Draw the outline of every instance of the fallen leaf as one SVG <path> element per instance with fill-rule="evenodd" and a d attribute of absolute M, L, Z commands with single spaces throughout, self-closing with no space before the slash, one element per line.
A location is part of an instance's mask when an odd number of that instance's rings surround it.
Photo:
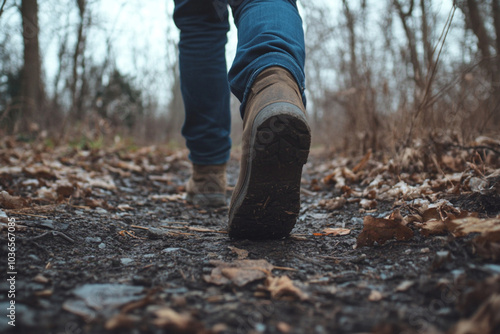
<path fill-rule="evenodd" d="M 369 150 L 357 165 L 353 168 L 352 172 L 355 173 L 357 173 L 363 169 L 366 165 L 371 157 L 373 151 Z"/>
<path fill-rule="evenodd" d="M 123 211 L 132 211 L 135 209 L 128 204 L 119 204 L 117 207 L 118 210 Z"/>
<path fill-rule="evenodd" d="M 443 220 L 432 219 L 431 220 L 424 222 L 421 227 L 421 231 L 422 235 L 426 236 L 435 235 L 442 235 L 447 233 L 447 229 L 446 225 Z"/>
<path fill-rule="evenodd" d="M 38 274 L 33 278 L 33 282 L 34 280 L 35 282 L 44 284 L 49 282 L 49 279 L 48 279 L 44 276 L 42 274 Z"/>
<path fill-rule="evenodd" d="M 86 198 L 85 201 L 85 205 L 91 208 L 94 208 L 99 207 L 104 208 L 108 207 L 108 206 L 105 200 L 101 199 L 96 199 Z"/>
<path fill-rule="evenodd" d="M 165 195 L 154 195 L 150 196 L 150 199 L 165 202 L 178 201 L 183 199 L 183 195 L 181 194 L 167 194 Z"/>
<path fill-rule="evenodd" d="M 134 172 L 140 173 L 142 172 L 142 168 L 134 163 L 130 162 L 127 162 L 120 160 L 113 165 L 116 167 L 121 169 L 128 170 Z"/>
<path fill-rule="evenodd" d="M 500 218 L 496 218 L 484 219 L 472 217 L 451 220 L 448 224 L 450 230 L 455 237 L 461 237 L 467 235 L 471 233 L 481 233 L 483 237 L 484 237 L 491 241 L 500 241 Z"/>
<path fill-rule="evenodd" d="M 414 281 L 404 280 L 406 281 L 402 281 L 396 288 L 395 291 L 399 292 L 403 292 L 406 291 L 416 283 Z"/>
<path fill-rule="evenodd" d="M 134 328 L 140 321 L 142 319 L 138 316 L 120 313 L 112 317 L 107 321 L 106 322 L 104 326 L 106 330 L 110 330 L 110 331 L 114 330 L 123 329 L 130 329 Z"/>
<path fill-rule="evenodd" d="M 59 196 L 61 198 L 68 197 L 72 196 L 75 191 L 75 187 L 71 184 L 67 182 L 60 182 L 60 183 L 56 185 L 56 192 Z"/>
<path fill-rule="evenodd" d="M 38 165 L 34 165 L 29 167 L 24 168 L 24 172 L 28 175 L 35 178 L 48 179 L 55 179 L 56 177 L 53 170 L 51 170 L 48 166 Z"/>
<path fill-rule="evenodd" d="M 228 246 L 229 249 L 238 256 L 238 260 L 242 260 L 247 258 L 249 253 L 248 252 L 247 250 L 237 248 L 237 247 L 232 246 Z"/>
<path fill-rule="evenodd" d="M 4 191 L 0 191 L 0 207 L 4 209 L 20 209 L 28 206 L 30 202 L 26 199 L 16 196 L 11 196 L 8 192 Z"/>
<path fill-rule="evenodd" d="M 293 284 L 292 280 L 287 276 L 274 277 L 268 276 L 265 282 L 266 289 L 270 292 L 273 299 L 298 299 L 302 301 L 308 299 L 308 296 L 301 290 Z"/>
<path fill-rule="evenodd" d="M 51 289 L 44 289 L 46 290 L 35 291 L 34 294 L 35 296 L 40 297 L 49 297 L 53 295 L 53 290 Z"/>
<path fill-rule="evenodd" d="M 284 322 L 280 321 L 276 326 L 277 329 L 282 333 L 287 334 L 285 333 L 290 333 L 292 329 L 292 327 L 288 324 Z"/>
<path fill-rule="evenodd" d="M 376 208 L 377 204 L 377 202 L 375 200 L 363 199 L 360 202 L 360 206 L 365 209 L 367 210 Z"/>
<path fill-rule="evenodd" d="M 209 262 L 217 267 L 212 270 L 211 275 L 205 275 L 204 280 L 208 283 L 219 285 L 224 285 L 230 283 L 232 283 L 239 287 L 244 286 L 249 283 L 257 280 L 264 279 L 272 270 L 274 266 L 265 260 L 236 260 L 230 263 L 213 260 Z"/>
<path fill-rule="evenodd" d="M 201 333 L 205 332 L 203 325 L 194 319 L 193 319 L 191 315 L 186 313 L 179 313 L 169 308 L 164 307 L 154 312 L 157 318 L 152 322 L 157 326 L 165 329 L 166 332 L 177 333 Z"/>
<path fill-rule="evenodd" d="M 382 293 L 376 290 L 372 290 L 369 295 L 368 298 L 369 301 L 375 302 L 379 301 L 383 299 L 383 297 Z"/>
<path fill-rule="evenodd" d="M 410 228 L 404 225 L 404 221 L 399 212 L 395 210 L 389 219 L 381 218 L 377 218 L 370 216 L 365 216 L 363 224 L 364 224 L 363 229 L 357 240 L 357 247 L 372 246 L 376 242 L 380 245 L 394 238 L 399 241 L 403 241 L 411 239 L 414 234 Z"/>
<path fill-rule="evenodd" d="M 336 197 L 338 198 L 322 200 L 318 203 L 319 206 L 324 208 L 328 210 L 336 210 L 341 208 L 345 205 L 347 201 L 346 198 L 342 197 Z"/>
<path fill-rule="evenodd" d="M 350 234 L 351 230 L 350 229 L 342 228 L 327 228 L 323 230 L 324 235 L 341 236 Z"/>

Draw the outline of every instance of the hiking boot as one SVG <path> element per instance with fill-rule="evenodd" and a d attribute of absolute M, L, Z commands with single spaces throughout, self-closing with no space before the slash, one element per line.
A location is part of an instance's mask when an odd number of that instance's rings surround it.
<path fill-rule="evenodd" d="M 204 207 L 219 207 L 226 206 L 226 164 L 216 165 L 199 165 L 193 164 L 193 173 L 186 186 L 187 196 L 187 201 L 195 205 L 198 205 Z"/>
<path fill-rule="evenodd" d="M 232 196 L 229 212 L 229 236 L 235 238 L 258 239 L 276 239 L 286 237 L 294 227 L 300 208 L 300 185 L 302 169 L 307 160 L 311 139 L 311 133 L 305 117 L 305 110 L 297 83 L 288 71 L 280 67 L 272 67 L 263 71 L 256 79 L 251 89 L 245 111 L 243 123 L 243 143 L 239 177 Z"/>

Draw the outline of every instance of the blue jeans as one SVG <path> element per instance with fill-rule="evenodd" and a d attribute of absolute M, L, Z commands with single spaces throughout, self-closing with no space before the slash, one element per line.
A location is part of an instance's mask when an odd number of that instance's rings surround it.
<path fill-rule="evenodd" d="M 247 96 L 255 79 L 261 71 L 272 66 L 279 66 L 288 70 L 295 78 L 302 93 L 305 105 L 304 87 L 305 83 L 304 67 L 305 57 L 304 36 L 301 19 L 298 12 L 295 0 L 175 0 L 174 20 L 176 25 L 180 30 L 179 55 L 181 89 L 185 106 L 185 121 L 182 131 L 193 163 L 203 165 L 224 163 L 228 160 L 231 145 L 230 134 L 230 90 L 242 102 L 240 112 L 243 117 Z M 231 5 L 235 22 L 238 29 L 238 43 L 236 56 L 228 74 L 225 58 L 225 46 L 229 28 L 227 4 Z"/>

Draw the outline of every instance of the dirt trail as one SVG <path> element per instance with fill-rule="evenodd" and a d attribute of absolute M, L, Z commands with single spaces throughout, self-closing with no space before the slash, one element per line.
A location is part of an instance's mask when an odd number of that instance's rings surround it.
<path fill-rule="evenodd" d="M 183 199 L 183 185 L 189 172 L 183 153 L 166 156 L 152 150 L 134 154 L 54 151 L 35 153 L 29 165 L 20 165 L 25 153 L 4 149 L 0 155 L 4 162 L 0 172 L 0 190 L 8 193 L 0 206 L 0 218 L 3 225 L 2 239 L 7 237 L 7 218 L 16 218 L 16 333 L 102 333 L 114 330 L 121 333 L 149 332 L 154 333 L 422 333 L 464 332 L 469 325 L 483 333 L 499 331 L 500 325 L 493 315 L 500 309 L 500 269 L 497 244 L 489 238 L 481 251 L 476 234 L 461 233 L 448 225 L 437 234 L 434 225 L 476 215 L 496 229 L 500 224 L 492 219 L 500 213 L 498 192 L 474 193 L 474 183 L 482 180 L 495 190 L 499 182 L 484 175 L 464 182 L 464 174 L 449 182 L 439 173 L 394 173 L 389 163 L 377 164 L 371 159 L 346 160 L 312 156 L 304 172 L 301 216 L 292 237 L 282 240 L 259 242 L 229 239 L 225 233 L 228 209 L 208 210 L 187 205 Z M 366 215 L 382 219 L 391 236 L 387 242 L 380 236 L 364 232 L 370 246 L 359 246 Z M 229 167 L 229 183 L 234 186 L 239 163 L 232 158 Z M 7 244 L 2 242 L 0 270 L 6 274 Z M 0 300 L 1 309 L 6 313 L 8 287 L 3 283 Z M 3 314 L 0 331 L 12 330 Z M 407 228 L 411 234 L 408 238 L 400 238 L 400 228 Z M 420 195 L 407 193 L 400 180 Z M 458 185 L 464 186 L 460 194 L 448 190 Z"/>

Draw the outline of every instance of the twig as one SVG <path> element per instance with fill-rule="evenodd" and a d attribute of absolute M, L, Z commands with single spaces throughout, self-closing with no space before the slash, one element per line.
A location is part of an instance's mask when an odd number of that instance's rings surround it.
<path fill-rule="evenodd" d="M 45 216 L 38 215 L 34 214 L 23 213 L 13 212 L 9 210 L 8 212 L 11 214 L 20 215 L 30 216 L 35 217 L 47 219 L 49 219 L 49 217 Z"/>
<path fill-rule="evenodd" d="M 293 268 L 287 267 L 274 266 L 273 269 L 274 270 L 292 271 L 298 271 L 298 270 Z"/>
<path fill-rule="evenodd" d="M 147 227 L 140 226 L 134 225 L 129 226 L 132 228 L 147 230 L 149 230 L 149 228 Z"/>
<path fill-rule="evenodd" d="M 453 19 L 456 11 L 456 6 L 454 5 L 448 17 L 440 37 L 441 43 L 436 59 L 431 69 L 430 73 L 428 73 L 426 82 L 427 81 L 425 89 L 424 95 L 410 124 L 410 128 L 406 142 L 406 146 L 408 146 L 412 137 L 414 126 L 417 119 L 424 108 L 426 107 L 429 100 L 429 96 L 431 89 L 432 82 L 433 82 L 435 77 L 442 52 L 448 35 L 451 28 Z M 434 50 L 436 50 L 439 44 L 437 43 Z"/>
<path fill-rule="evenodd" d="M 0 18 L 3 13 L 5 4 L 6 4 L 7 0 L 4 0 L 0 8 Z"/>
<path fill-rule="evenodd" d="M 163 225 L 162 228 L 168 229 L 187 230 L 196 232 L 209 233 L 214 233 L 227 234 L 227 232 L 225 231 L 219 231 L 203 228 L 194 227 L 190 226 L 167 226 Z"/>

